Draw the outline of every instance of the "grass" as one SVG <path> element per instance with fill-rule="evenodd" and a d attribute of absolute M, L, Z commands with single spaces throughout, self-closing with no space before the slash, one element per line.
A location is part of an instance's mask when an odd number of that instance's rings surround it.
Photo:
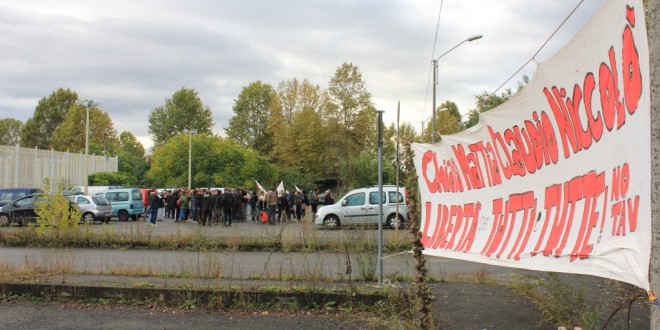
<path fill-rule="evenodd" d="M 507 285 L 516 293 L 530 300 L 546 318 L 546 322 L 556 327 L 563 326 L 567 328 L 580 327 L 584 329 L 608 329 L 610 323 L 619 312 L 627 313 L 625 323 L 630 324 L 630 311 L 634 303 L 643 303 L 646 298 L 646 293 L 642 290 L 631 285 L 612 281 L 607 285 L 609 297 L 605 300 L 599 300 L 589 294 L 585 277 L 579 284 L 570 284 L 563 280 L 555 273 L 549 273 L 542 276 L 527 276 L 516 278 Z M 606 313 L 609 309 L 610 313 Z"/>
<path fill-rule="evenodd" d="M 104 226 L 99 230 L 91 230 L 89 224 L 74 227 L 61 229 L 55 234 L 48 232 L 42 233 L 38 232 L 40 227 L 30 226 L 16 230 L 0 230 L 0 246 L 13 247 L 19 246 L 30 247 L 61 248 L 137 249 L 180 250 L 201 251 L 205 250 L 222 251 L 255 251 L 278 252 L 313 252 L 317 251 L 332 252 L 345 252 L 346 240 L 324 241 L 319 239 L 314 232 L 300 231 L 297 236 L 271 235 L 266 235 L 262 237 L 246 236 L 213 237 L 205 235 L 203 231 L 197 229 L 191 233 L 186 233 L 179 231 L 164 235 L 154 236 L 151 230 L 141 226 L 130 227 L 130 230 L 120 232 L 109 226 Z M 383 249 L 384 253 L 393 253 L 410 249 L 410 244 L 401 238 L 393 238 L 384 243 Z M 371 247 L 364 242 L 373 242 L 359 238 L 366 231 L 352 230 L 347 232 L 348 241 L 358 236 L 358 241 L 353 241 L 356 251 L 369 252 Z"/>

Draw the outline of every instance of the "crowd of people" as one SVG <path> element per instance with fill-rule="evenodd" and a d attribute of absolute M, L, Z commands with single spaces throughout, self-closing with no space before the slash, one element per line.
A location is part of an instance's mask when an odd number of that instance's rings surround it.
<path fill-rule="evenodd" d="M 301 190 L 292 193 L 287 190 L 281 190 L 278 194 L 275 190 L 261 191 L 249 191 L 240 189 L 224 188 L 223 190 L 217 189 L 183 189 L 160 191 L 153 189 L 149 192 L 146 205 L 149 224 L 155 227 L 158 220 L 171 219 L 178 223 L 187 223 L 191 222 L 205 226 L 223 224 L 228 227 L 237 222 L 251 221 L 272 224 L 285 223 L 293 221 L 302 222 L 306 221 L 308 212 L 312 212 L 312 219 L 322 200 L 324 205 L 335 204 L 330 190 L 325 191 L 322 199 L 318 189 L 311 193 Z"/>

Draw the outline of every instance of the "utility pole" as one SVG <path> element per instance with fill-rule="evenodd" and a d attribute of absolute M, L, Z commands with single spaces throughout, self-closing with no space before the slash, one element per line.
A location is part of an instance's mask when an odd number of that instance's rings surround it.
<path fill-rule="evenodd" d="M 660 289 L 660 145 L 652 141 L 660 141 L 660 57 L 657 55 L 660 54 L 660 7 L 657 0 L 649 0 L 648 5 L 649 29 L 648 34 L 649 38 L 650 78 L 650 94 L 651 103 L 650 107 L 651 152 L 651 175 L 652 239 L 652 243 L 650 263 L 650 288 L 656 290 L 656 295 Z M 660 306 L 654 305 L 650 305 L 651 311 L 651 320 L 650 329 L 660 329 Z"/>

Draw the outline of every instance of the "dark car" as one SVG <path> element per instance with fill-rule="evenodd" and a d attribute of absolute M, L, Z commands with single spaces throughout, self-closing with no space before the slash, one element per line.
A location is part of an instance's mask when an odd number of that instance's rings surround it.
<path fill-rule="evenodd" d="M 0 189 L 0 207 L 12 202 L 13 201 L 25 196 L 34 194 L 41 193 L 41 190 L 36 188 L 10 188 L 6 189 Z"/>
<path fill-rule="evenodd" d="M 18 199 L 5 205 L 0 208 L 0 226 L 5 226 L 13 224 L 21 225 L 25 225 L 29 223 L 36 223 L 37 216 L 36 211 L 40 199 L 49 197 L 48 195 L 38 194 L 33 194 Z M 75 205 L 69 201 L 69 209 L 75 207 Z"/>
<path fill-rule="evenodd" d="M 39 195 L 33 194 L 20 198 L 1 207 L 0 208 L 0 226 L 4 226 L 13 224 L 22 225 L 26 224 L 32 221 L 35 221 L 37 216 L 35 211 Z"/>

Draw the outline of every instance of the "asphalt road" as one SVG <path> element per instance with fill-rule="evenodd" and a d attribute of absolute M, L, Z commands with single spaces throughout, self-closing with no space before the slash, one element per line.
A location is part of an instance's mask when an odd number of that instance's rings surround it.
<path fill-rule="evenodd" d="M 207 275 L 214 272 L 228 278 L 244 279 L 252 277 L 282 279 L 300 275 L 313 275 L 346 278 L 347 256 L 342 253 L 311 252 L 307 253 L 233 252 L 199 252 L 146 250 L 58 249 L 15 247 L 0 249 L 0 264 L 64 269 L 73 273 L 108 274 L 119 271 L 145 274 L 186 272 L 195 275 Z M 117 329 L 159 328 L 164 329 L 204 329 L 208 328 L 241 329 L 247 328 L 260 329 L 355 329 L 366 327 L 365 321 L 347 316 L 298 314 L 294 316 L 226 313 L 215 311 L 164 310 L 160 308 L 93 305 L 83 306 L 72 304 L 23 302 L 0 302 L 0 329 L 59 329 L 82 328 Z M 427 266 L 431 277 L 449 282 L 432 284 L 433 295 L 438 299 L 433 305 L 435 315 L 450 329 L 550 329 L 530 303 L 501 285 L 474 284 L 457 282 L 474 282 L 478 276 L 503 283 L 514 275 L 534 272 L 427 256 Z M 304 239 L 355 241 L 376 238 L 376 229 L 357 230 L 349 229 L 334 231 L 318 230 L 309 225 L 294 223 L 285 225 L 264 225 L 252 222 L 237 223 L 230 227 L 220 226 L 203 227 L 192 223 L 182 224 L 167 220 L 153 227 L 142 221 L 126 222 L 113 221 L 106 225 L 93 225 L 92 231 L 110 231 L 132 235 L 138 233 L 155 237 L 185 234 L 200 235 L 213 239 L 229 240 L 241 237 L 280 237 L 293 241 Z M 384 256 L 384 273 L 387 280 L 395 283 L 398 276 L 414 277 L 416 273 L 412 256 L 404 250 Z M 601 279 L 576 275 L 564 275 L 564 279 L 571 283 L 578 283 L 586 279 L 592 299 L 605 301 L 612 298 L 608 282 Z M 633 311 L 633 329 L 648 329 L 649 305 L 640 304 Z M 359 267 L 366 262 L 363 255 L 353 254 L 348 257 L 351 265 L 351 279 L 360 279 Z M 384 241 L 410 239 L 408 230 L 384 230 Z M 26 228 L 0 228 L 3 231 L 18 231 Z M 621 315 L 617 320 L 617 325 L 624 325 Z"/>
<path fill-rule="evenodd" d="M 319 330 L 352 329 L 363 329 L 366 325 L 366 321 L 358 320 L 348 314 L 337 316 L 331 314 L 311 315 L 304 313 L 268 313 L 264 312 L 244 313 L 230 313 L 217 311 L 191 310 L 124 305 L 77 304 L 67 303 L 61 304 L 49 302 L 24 302 L 0 303 L 0 314 L 2 318 L 0 329 L 14 330 L 19 329 L 256 329 L 315 329 Z"/>

